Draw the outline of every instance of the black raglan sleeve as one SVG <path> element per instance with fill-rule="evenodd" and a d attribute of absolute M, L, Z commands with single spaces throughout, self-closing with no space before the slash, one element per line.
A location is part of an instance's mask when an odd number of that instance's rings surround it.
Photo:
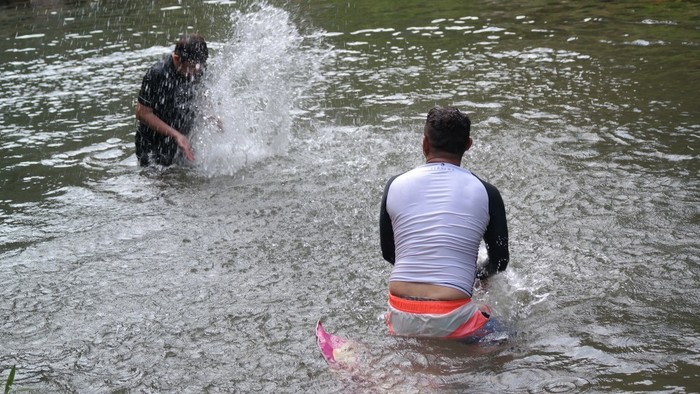
<path fill-rule="evenodd" d="M 477 276 L 480 279 L 484 279 L 494 274 L 505 270 L 509 262 L 508 230 L 504 203 L 500 193 L 496 187 L 482 180 L 487 192 L 489 200 L 489 210 L 490 220 L 483 238 L 485 242 L 488 254 L 488 259 L 487 263 L 478 269 Z"/>
<path fill-rule="evenodd" d="M 387 197 L 389 190 L 391 184 L 396 177 L 394 175 L 387 183 L 385 187 L 381 203 L 379 220 L 380 243 L 382 254 L 384 259 L 393 265 L 395 262 L 395 253 L 394 232 L 390 216 L 388 213 L 386 204 L 387 202 Z"/>
<path fill-rule="evenodd" d="M 157 72 L 154 67 L 148 70 L 148 71 L 143 78 L 140 90 L 137 99 L 139 103 L 150 108 L 154 108 L 156 101 L 157 103 L 159 91 L 158 87 L 159 83 L 159 79 L 157 75 Z"/>

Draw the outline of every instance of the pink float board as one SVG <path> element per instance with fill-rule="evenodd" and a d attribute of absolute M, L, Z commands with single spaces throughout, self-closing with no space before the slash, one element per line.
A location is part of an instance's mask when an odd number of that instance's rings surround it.
<path fill-rule="evenodd" d="M 334 356 L 334 350 L 341 348 L 346 342 L 343 338 L 330 334 L 324 330 L 320 320 L 316 324 L 316 331 L 317 343 L 322 355 L 327 362 L 332 365 L 338 363 Z"/>

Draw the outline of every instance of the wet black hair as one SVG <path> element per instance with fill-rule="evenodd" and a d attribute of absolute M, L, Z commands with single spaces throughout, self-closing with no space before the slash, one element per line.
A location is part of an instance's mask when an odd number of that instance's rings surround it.
<path fill-rule="evenodd" d="M 199 63 L 206 63 L 208 56 L 208 49 L 204 38 L 198 34 L 194 33 L 180 36 L 176 44 L 174 52 L 177 55 L 184 61 Z"/>
<path fill-rule="evenodd" d="M 424 129 L 424 135 L 427 137 L 431 147 L 437 150 L 462 156 L 466 149 L 470 136 L 471 121 L 467 115 L 452 107 L 434 107 L 429 111 Z"/>

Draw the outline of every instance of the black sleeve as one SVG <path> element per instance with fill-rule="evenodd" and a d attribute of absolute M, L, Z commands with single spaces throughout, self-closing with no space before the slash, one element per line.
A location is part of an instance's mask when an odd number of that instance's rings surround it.
<path fill-rule="evenodd" d="M 387 211 L 386 202 L 389 189 L 391 184 L 396 177 L 394 175 L 387 183 L 384 189 L 381 205 L 379 218 L 380 244 L 383 258 L 391 264 L 395 264 L 395 251 L 394 234 L 391 219 Z"/>
<path fill-rule="evenodd" d="M 478 269 L 477 276 L 480 279 L 484 279 L 494 274 L 505 270 L 509 262 L 508 232 L 505 208 L 503 200 L 497 188 L 490 184 L 482 180 L 487 192 L 489 200 L 489 210 L 490 220 L 483 238 L 485 242 L 488 254 L 488 260 L 486 264 Z"/>
<path fill-rule="evenodd" d="M 141 104 L 151 108 L 155 108 L 157 101 L 163 94 L 162 88 L 164 84 L 163 78 L 156 66 L 150 68 L 143 78 L 137 101 Z"/>
<path fill-rule="evenodd" d="M 143 78 L 140 90 L 137 99 L 139 103 L 146 106 L 151 108 L 153 107 L 152 92 L 151 88 L 152 84 L 152 72 L 149 70 Z"/>

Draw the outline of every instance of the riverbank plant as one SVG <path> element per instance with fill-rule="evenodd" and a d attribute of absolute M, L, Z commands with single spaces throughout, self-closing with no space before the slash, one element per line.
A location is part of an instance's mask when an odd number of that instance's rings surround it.
<path fill-rule="evenodd" d="M 10 370 L 7 380 L 5 384 L 4 394 L 9 394 L 14 378 L 15 374 L 16 366 L 13 365 Z"/>

